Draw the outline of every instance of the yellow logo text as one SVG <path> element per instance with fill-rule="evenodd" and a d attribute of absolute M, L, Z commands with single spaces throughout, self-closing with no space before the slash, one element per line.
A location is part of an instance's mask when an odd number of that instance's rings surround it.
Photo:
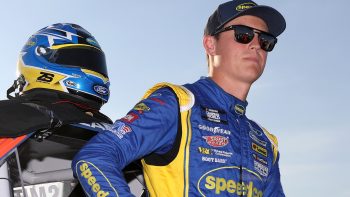
<path fill-rule="evenodd" d="M 238 11 L 242 11 L 250 8 L 256 6 L 256 4 L 254 3 L 249 2 L 251 3 L 243 3 L 237 6 L 236 9 Z"/>
<path fill-rule="evenodd" d="M 252 143 L 252 149 L 258 153 L 259 153 L 264 156 L 267 157 L 267 150 L 264 148 L 254 143 Z"/>
<path fill-rule="evenodd" d="M 235 194 L 239 196 L 257 197 L 261 197 L 263 196 L 263 192 L 255 187 L 254 186 L 252 181 L 249 182 L 249 184 L 242 183 L 231 180 L 232 179 L 226 180 L 225 178 L 210 176 L 208 176 L 204 179 L 206 180 L 205 187 L 210 190 L 215 190 L 215 194 L 220 195 L 221 192 L 227 192 L 231 194 Z"/>
<path fill-rule="evenodd" d="M 84 162 L 84 163 L 81 164 L 79 168 L 81 172 L 81 174 L 80 175 L 86 179 L 88 184 L 91 186 L 93 192 L 96 193 L 96 197 L 105 197 L 109 195 L 109 192 L 106 192 L 102 190 L 100 184 L 95 181 L 97 181 L 95 177 L 92 173 L 90 169 L 88 164 Z"/>
<path fill-rule="evenodd" d="M 203 154 L 211 155 L 212 153 L 210 149 L 202 147 L 198 147 L 198 151 Z"/>

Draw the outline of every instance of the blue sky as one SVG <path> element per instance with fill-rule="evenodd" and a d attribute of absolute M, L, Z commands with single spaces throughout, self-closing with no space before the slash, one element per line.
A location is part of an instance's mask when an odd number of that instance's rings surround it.
<path fill-rule="evenodd" d="M 279 38 L 278 44 L 269 56 L 265 72 L 252 88 L 248 98 L 249 105 L 247 112 L 249 117 L 257 121 L 277 136 L 279 140 L 281 156 L 280 163 L 283 185 L 287 196 L 350 196 L 349 170 L 350 162 L 347 144 L 350 137 L 350 127 L 349 114 L 350 110 L 349 77 L 348 49 L 350 45 L 350 26 L 347 21 L 350 17 L 349 7 L 350 2 L 345 0 L 328 1 L 276 0 L 257 0 L 256 3 L 269 5 L 276 8 L 286 17 L 287 29 Z M 147 89 L 157 82 L 165 81 L 180 84 L 196 81 L 201 76 L 206 76 L 207 68 L 202 42 L 203 29 L 208 17 L 222 1 L 207 0 L 151 1 L 86 1 L 78 0 L 74 1 L 62 0 L 52 4 L 47 1 L 24 1 L 14 0 L 1 4 L 0 15 L 2 28 L 0 54 L 1 59 L 0 98 L 5 99 L 7 89 L 15 79 L 16 61 L 20 50 L 31 34 L 43 27 L 58 22 L 72 22 L 81 25 L 93 34 L 105 51 L 111 84 L 111 99 L 101 110 L 114 120 L 124 115 L 140 98 Z"/>

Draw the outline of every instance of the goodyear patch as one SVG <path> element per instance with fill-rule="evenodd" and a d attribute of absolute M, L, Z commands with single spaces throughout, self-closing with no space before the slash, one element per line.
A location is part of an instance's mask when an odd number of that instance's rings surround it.
<path fill-rule="evenodd" d="M 80 181 L 84 187 L 84 190 L 89 189 L 88 193 L 92 193 L 97 197 L 118 196 L 117 192 L 113 186 L 111 184 L 107 178 L 96 166 L 89 162 L 83 161 L 79 161 L 76 165 L 76 172 Z"/>
<path fill-rule="evenodd" d="M 252 149 L 256 152 L 266 157 L 268 156 L 267 151 L 268 150 L 260 146 L 253 142 L 252 145 Z"/>
<path fill-rule="evenodd" d="M 216 126 L 217 127 L 212 127 L 205 125 L 199 124 L 198 127 L 201 130 L 211 132 L 215 134 L 231 135 L 231 131 L 230 130 L 224 129 L 220 127 Z"/>

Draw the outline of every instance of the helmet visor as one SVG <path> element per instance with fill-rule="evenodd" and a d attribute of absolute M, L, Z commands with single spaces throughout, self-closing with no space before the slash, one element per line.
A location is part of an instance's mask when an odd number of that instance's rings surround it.
<path fill-rule="evenodd" d="M 51 50 L 52 53 L 43 56 L 48 60 L 48 61 L 52 63 L 70 66 L 76 66 L 81 68 L 91 70 L 101 74 L 106 77 L 108 77 L 106 64 L 104 52 L 100 50 L 92 47 L 65 47 L 63 48 Z"/>

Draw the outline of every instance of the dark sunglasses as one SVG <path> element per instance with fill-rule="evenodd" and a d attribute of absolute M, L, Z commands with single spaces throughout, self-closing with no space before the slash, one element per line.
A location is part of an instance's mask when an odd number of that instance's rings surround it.
<path fill-rule="evenodd" d="M 271 34 L 254 28 L 242 25 L 233 25 L 226 27 L 217 31 L 213 34 L 213 36 L 226 31 L 234 30 L 234 34 L 235 40 L 239 43 L 246 44 L 250 43 L 253 39 L 256 33 L 258 34 L 258 38 L 261 49 L 262 49 L 268 52 L 272 51 L 274 47 L 277 42 L 277 38 Z"/>

